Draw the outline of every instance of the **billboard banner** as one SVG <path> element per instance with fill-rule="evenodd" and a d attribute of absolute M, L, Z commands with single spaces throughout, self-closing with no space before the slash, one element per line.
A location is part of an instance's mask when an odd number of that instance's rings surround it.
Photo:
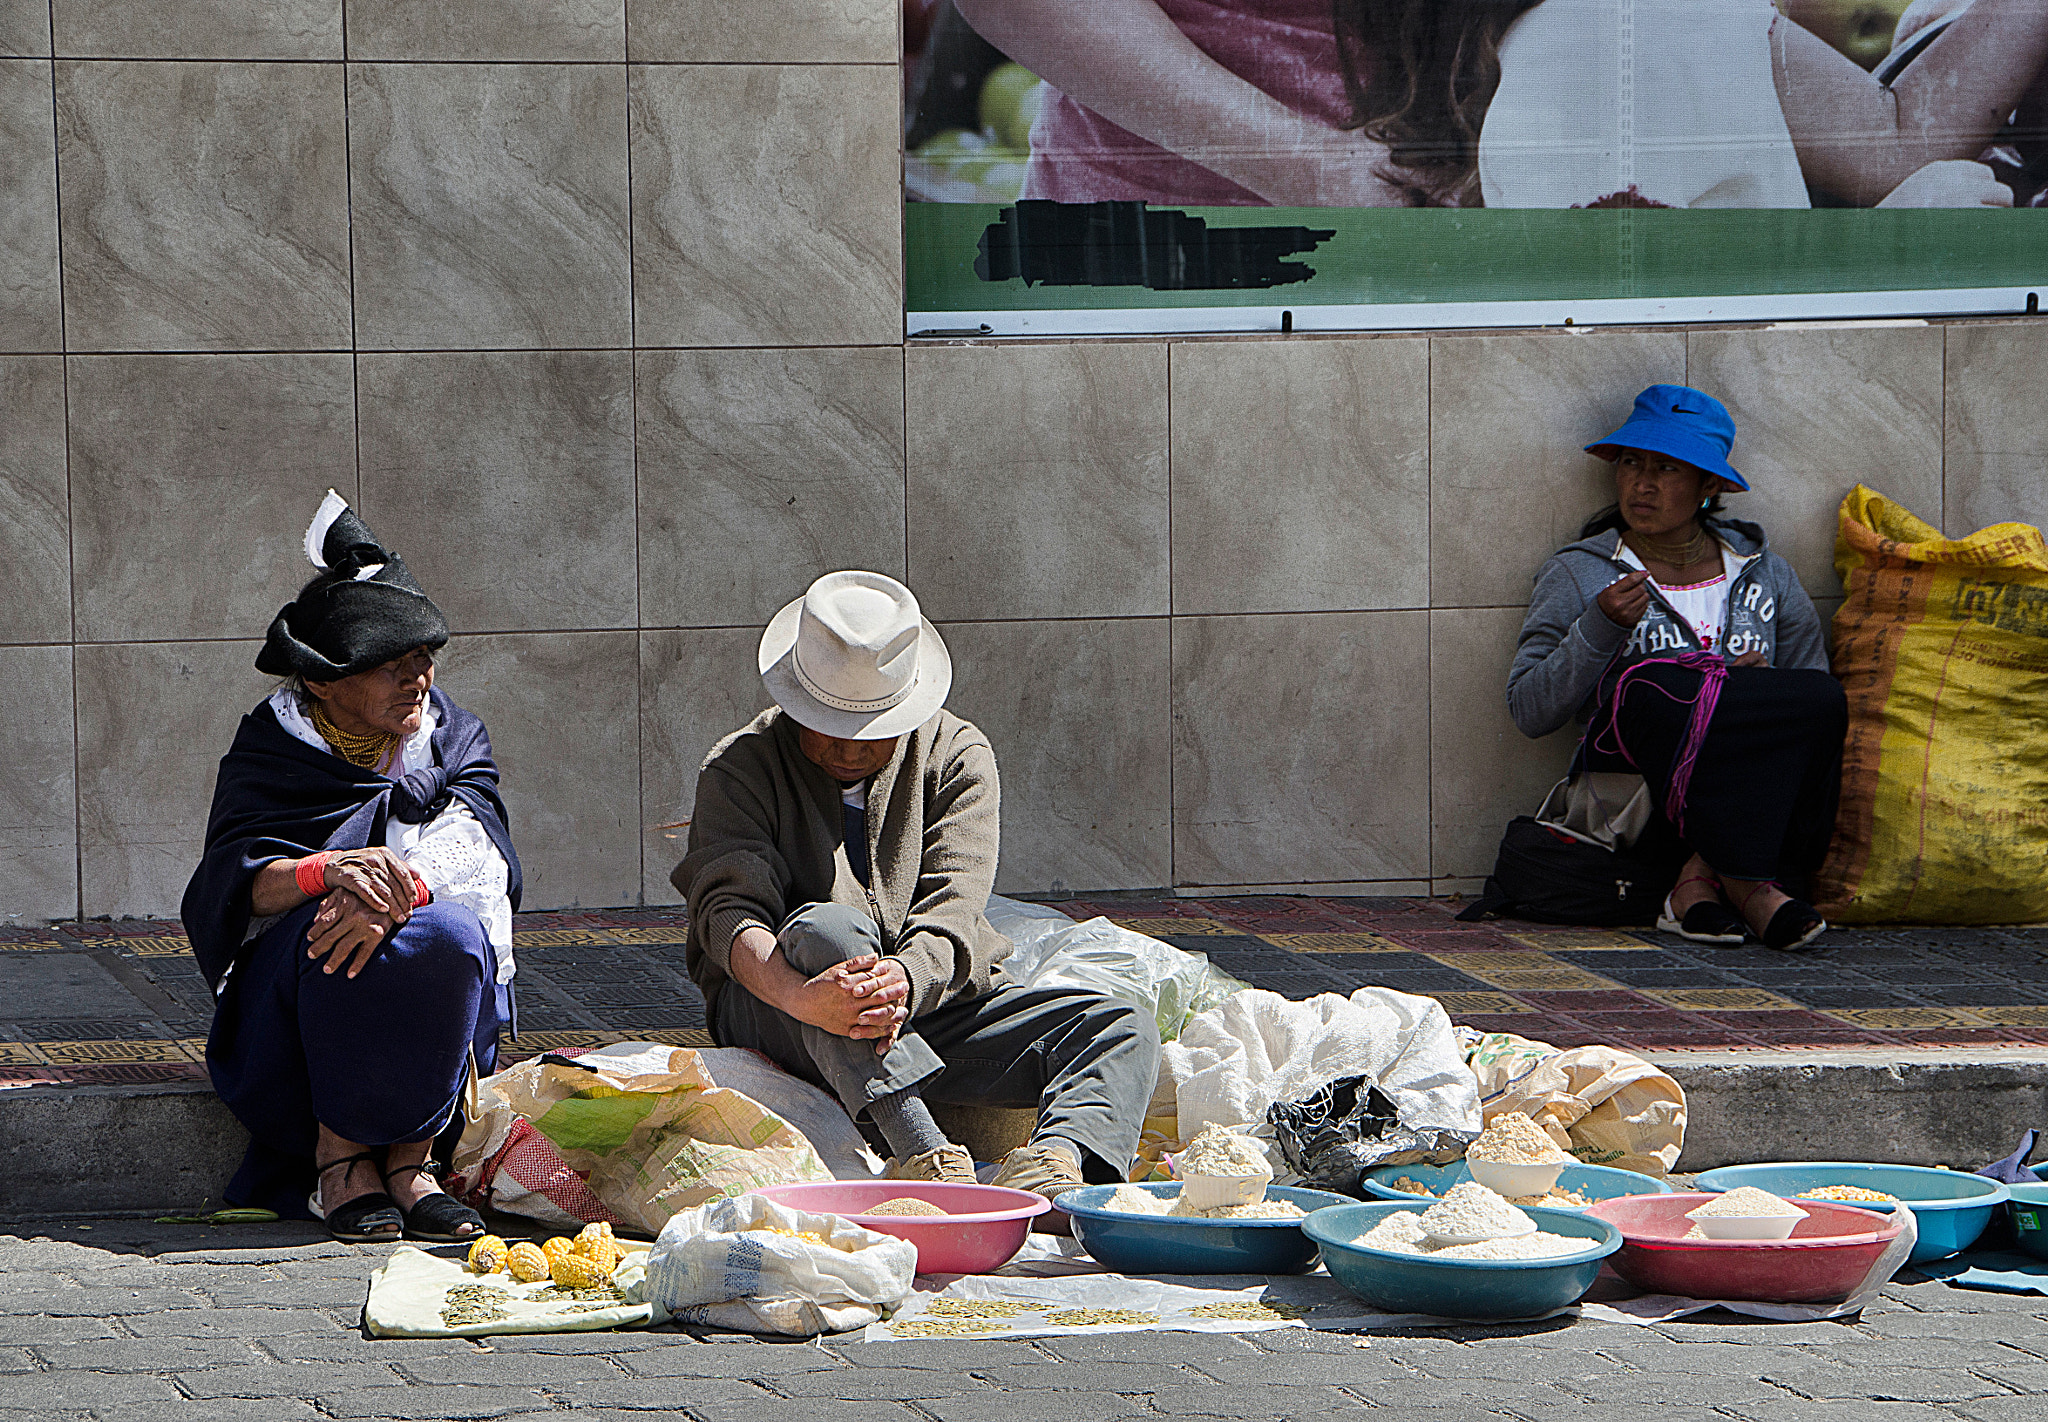
<path fill-rule="evenodd" d="M 1809 319 L 2033 310 L 2048 281 L 2048 0 L 906 0 L 905 215 L 908 333 L 1058 334 L 1678 320 Z"/>

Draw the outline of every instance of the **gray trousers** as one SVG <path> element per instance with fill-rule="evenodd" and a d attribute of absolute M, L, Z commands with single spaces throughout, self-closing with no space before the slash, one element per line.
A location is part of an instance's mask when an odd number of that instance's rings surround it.
<path fill-rule="evenodd" d="M 792 1074 L 834 1093 L 857 1120 L 872 1100 L 912 1087 L 929 1103 L 1031 1108 L 1039 1114 L 1033 1140 L 1055 1135 L 1082 1149 L 1084 1177 L 1092 1183 L 1121 1181 L 1133 1157 L 1155 1081 L 1160 1053 L 1156 1024 L 1147 1013 L 1107 996 L 1072 989 L 1003 987 L 990 995 L 949 1004 L 915 1018 L 886 1054 L 877 1054 L 872 1040 L 849 1039 L 804 1023 L 754 997 L 736 980 L 728 980 L 711 1008 L 711 1033 L 720 1045 L 757 1049 Z M 777 936 L 780 949 L 791 966 L 809 978 L 853 957 L 881 952 L 879 929 L 863 911 L 839 904 L 810 904 L 789 916 Z"/>

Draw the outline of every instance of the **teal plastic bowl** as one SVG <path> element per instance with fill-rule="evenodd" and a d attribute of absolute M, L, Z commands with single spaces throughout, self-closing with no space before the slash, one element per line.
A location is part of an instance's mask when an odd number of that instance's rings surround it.
<path fill-rule="evenodd" d="M 1101 1265 L 1124 1274 L 1297 1274 L 1313 1268 L 1318 1248 L 1304 1233 L 1302 1220 L 1221 1219 L 1130 1214 L 1102 1208 L 1116 1187 L 1097 1184 L 1061 1192 L 1055 1205 L 1069 1216 L 1074 1237 Z M 1268 1186 L 1266 1198 L 1291 1202 L 1307 1213 L 1350 1204 L 1349 1197 L 1303 1188 Z M 1178 1195 L 1176 1182 L 1150 1182 L 1137 1187 L 1169 1201 Z"/>
<path fill-rule="evenodd" d="M 2009 1185 L 2010 1205 L 2015 1227 L 2018 1247 L 2027 1254 L 2040 1258 L 2048 1258 L 2048 1184 L 2022 1184 Z"/>
<path fill-rule="evenodd" d="M 1577 1301 L 1590 1288 L 1605 1259 L 1621 1247 L 1622 1235 L 1614 1225 L 1581 1212 L 1531 1206 L 1525 1209 L 1542 1231 L 1586 1239 L 1586 1249 L 1554 1258 L 1498 1261 L 1436 1258 L 1377 1250 L 1355 1242 L 1393 1213 L 1420 1213 L 1428 1205 L 1420 1203 L 1371 1202 L 1318 1211 L 1303 1221 L 1302 1230 L 1321 1249 L 1324 1265 L 1340 1285 L 1373 1307 L 1392 1312 L 1478 1320 L 1524 1319 L 1547 1314 Z"/>
<path fill-rule="evenodd" d="M 1785 1162 L 1722 1167 L 1697 1176 L 1697 1189 L 1718 1194 L 1741 1186 L 1755 1187 L 1792 1200 L 1804 1191 L 1831 1185 L 1855 1186 L 1896 1196 L 1912 1210 L 1919 1237 L 1908 1262 L 1919 1263 L 1946 1258 L 1969 1248 L 1984 1234 L 1995 1208 L 2009 1199 L 2008 1186 L 1984 1176 L 1929 1167 L 1841 1162 Z M 1888 1214 L 1895 1207 L 1885 1202 L 1847 1201 L 1856 1208 Z"/>
<path fill-rule="evenodd" d="M 1562 1170 L 1556 1188 L 1585 1196 L 1592 1204 L 1605 1199 L 1639 1195 L 1673 1193 L 1668 1183 L 1640 1173 L 1599 1166 L 1573 1165 Z M 1440 1196 L 1455 1186 L 1472 1179 L 1468 1164 L 1462 1160 L 1443 1166 L 1426 1165 L 1384 1166 L 1365 1173 L 1360 1184 L 1370 1197 L 1396 1201 L 1415 1201 L 1422 1198 L 1393 1188 L 1391 1182 L 1405 1176 Z M 1558 1206 L 1545 1208 L 1575 1209 L 1584 1207 Z"/>

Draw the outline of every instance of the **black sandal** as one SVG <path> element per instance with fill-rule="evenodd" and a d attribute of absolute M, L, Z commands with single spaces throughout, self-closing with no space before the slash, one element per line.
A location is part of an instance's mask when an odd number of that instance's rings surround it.
<path fill-rule="evenodd" d="M 478 1212 L 443 1192 L 436 1192 L 423 1197 L 410 1212 L 401 1212 L 406 1237 L 415 1240 L 440 1243 L 466 1243 L 480 1237 L 486 1230 L 485 1222 Z M 388 1187 L 393 1175 L 408 1173 L 428 1173 L 438 1176 L 441 1166 L 429 1159 L 419 1164 L 399 1167 L 383 1176 Z M 472 1226 L 467 1232 L 462 1232 L 462 1226 Z"/>
<path fill-rule="evenodd" d="M 1795 953 L 1808 951 L 1813 942 L 1829 927 L 1823 917 L 1809 904 L 1796 898 L 1789 898 L 1773 915 L 1762 936 L 1765 947 L 1779 951 Z"/>
<path fill-rule="evenodd" d="M 405 1225 L 403 1213 L 389 1194 L 382 1191 L 374 1191 L 350 1199 L 325 1214 L 325 1222 L 336 1241 L 348 1243 L 372 1243 L 395 1242 L 401 1238 Z M 360 1161 L 379 1162 L 380 1152 L 367 1151 L 329 1161 L 318 1168 L 318 1176 L 322 1177 L 336 1166 L 348 1167 Z"/>

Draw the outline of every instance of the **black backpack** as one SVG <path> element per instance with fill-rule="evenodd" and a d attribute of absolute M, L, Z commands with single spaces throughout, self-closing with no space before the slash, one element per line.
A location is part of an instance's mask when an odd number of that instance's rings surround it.
<path fill-rule="evenodd" d="M 1481 896 L 1456 917 L 1465 923 L 1503 914 L 1537 922 L 1595 927 L 1653 925 L 1687 855 L 1682 845 L 1659 843 L 1660 836 L 1647 835 L 1629 850 L 1613 850 L 1527 815 L 1510 822 Z"/>

